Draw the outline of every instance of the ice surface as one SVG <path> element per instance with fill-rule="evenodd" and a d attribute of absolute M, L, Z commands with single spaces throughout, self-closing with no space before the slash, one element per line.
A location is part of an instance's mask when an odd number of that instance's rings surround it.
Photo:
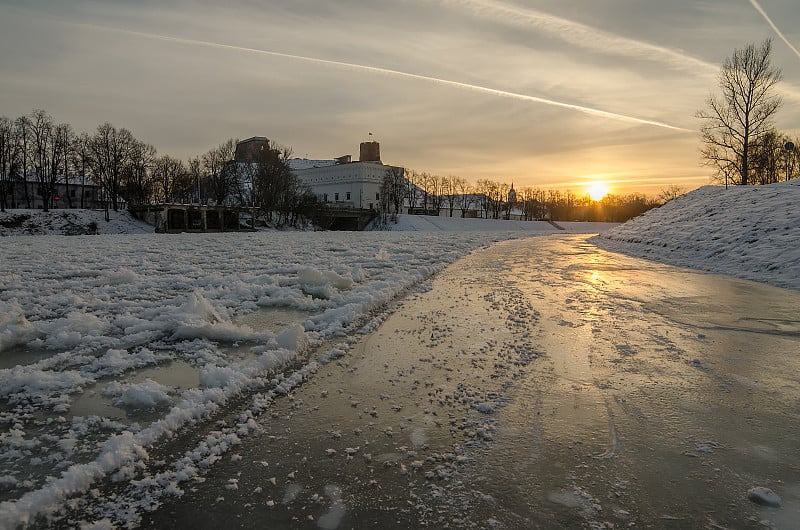
<path fill-rule="evenodd" d="M 267 387 L 273 389 L 255 400 L 260 404 L 287 393 L 316 371 L 319 365 L 341 356 L 345 349 L 332 343 L 316 360 L 302 364 L 307 351 L 356 332 L 396 296 L 439 271 L 459 257 L 493 242 L 526 234 L 518 232 L 464 232 L 454 245 L 453 235 L 442 231 L 425 233 L 349 233 L 291 232 L 167 235 L 9 237 L 0 248 L 0 308 L 0 351 L 50 352 L 0 371 L 0 395 L 8 405 L 3 420 L 15 428 L 0 440 L 7 456 L 3 463 L 5 491 L 1 493 L 0 526 L 10 526 L 56 507 L 70 496 L 87 491 L 98 480 L 109 475 L 127 481 L 153 444 L 188 424 L 211 416 L 233 397 Z M 228 436 L 212 438 L 183 464 L 176 463 L 170 484 L 217 460 L 238 439 L 234 431 Z M 195 370 L 197 384 L 185 389 L 159 376 L 162 366 L 165 375 L 181 364 Z M 253 328 L 245 315 L 275 309 L 286 314 L 265 328 Z M 302 368 L 288 376 L 273 375 L 299 360 Z M 61 463 L 56 468 L 36 467 L 34 463 L 55 458 Z M 340 511 L 334 500 L 329 520 L 335 521 Z M 236 428 L 243 433 L 253 428 L 246 421 Z M 33 443 L 45 431 L 48 443 Z M 251 351 L 244 358 L 231 352 Z"/>

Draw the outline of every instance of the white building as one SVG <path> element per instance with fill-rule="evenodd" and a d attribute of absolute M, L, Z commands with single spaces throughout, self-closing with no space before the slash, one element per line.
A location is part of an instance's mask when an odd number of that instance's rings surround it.
<path fill-rule="evenodd" d="M 404 168 L 386 165 L 381 162 L 378 142 L 362 142 L 360 148 L 360 161 L 352 162 L 349 155 L 330 160 L 293 159 L 288 162 L 300 184 L 310 189 L 324 203 L 341 207 L 364 209 L 378 209 L 381 203 L 383 184 L 388 174 L 392 173 L 400 177 L 404 177 Z"/>

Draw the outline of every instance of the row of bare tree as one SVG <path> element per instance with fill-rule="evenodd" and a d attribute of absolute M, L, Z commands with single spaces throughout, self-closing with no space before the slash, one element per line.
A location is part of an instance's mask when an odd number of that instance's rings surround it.
<path fill-rule="evenodd" d="M 259 159 L 249 164 L 233 163 L 237 140 L 232 138 L 185 162 L 166 154 L 159 155 L 155 147 L 136 138 L 130 130 L 105 123 L 99 126 L 94 133 L 76 133 L 69 124 L 56 122 L 47 112 L 38 109 L 15 119 L 0 116 L 0 212 L 9 207 L 9 198 L 15 186 L 24 182 L 22 200 L 25 207 L 32 208 L 35 193 L 42 199 L 44 210 L 52 209 L 58 183 L 67 186 L 65 197 L 68 207 L 84 207 L 84 193 L 69 193 L 70 186 L 85 188 L 88 182 L 94 182 L 101 189 L 106 209 L 118 210 L 122 204 L 137 205 L 162 202 L 204 201 L 220 204 L 230 201 L 259 208 L 288 222 L 293 221 L 299 203 L 310 201 L 298 188 L 287 162 L 292 149 L 270 144 Z M 32 190 L 26 183 L 35 182 Z"/>
<path fill-rule="evenodd" d="M 642 194 L 608 195 L 599 201 L 593 200 L 588 194 L 581 196 L 569 190 L 565 191 L 551 189 L 547 190 L 535 187 L 525 187 L 517 189 L 510 195 L 513 185 L 488 179 L 478 180 L 473 184 L 459 176 L 439 176 L 424 172 L 407 171 L 407 195 L 410 208 L 428 212 L 447 211 L 449 216 L 465 216 L 471 209 L 482 217 L 493 219 L 510 218 L 513 214 L 523 220 L 538 220 L 545 219 L 570 221 L 574 220 L 622 222 L 660 205 L 684 193 L 683 189 L 677 186 L 671 186 L 665 189 L 656 197 L 648 197 Z"/>
<path fill-rule="evenodd" d="M 8 207 L 9 197 L 15 184 L 23 182 L 23 202 L 29 209 L 34 201 L 34 192 L 42 199 L 44 211 L 52 207 L 58 184 L 64 184 L 68 192 L 64 195 L 69 207 L 84 207 L 84 194 L 69 194 L 70 186 L 85 188 L 89 179 L 101 188 L 107 208 L 117 210 L 122 202 L 136 203 L 148 200 L 159 191 L 170 190 L 172 185 L 160 179 L 158 169 L 174 170 L 176 164 L 169 156 L 158 157 L 153 146 L 137 139 L 128 129 L 116 127 L 109 123 L 101 124 L 93 134 L 75 132 L 71 125 L 57 122 L 44 110 L 38 109 L 12 120 L 6 117 L 0 117 L 0 210 Z M 26 184 L 31 181 L 35 183 L 33 190 Z"/>

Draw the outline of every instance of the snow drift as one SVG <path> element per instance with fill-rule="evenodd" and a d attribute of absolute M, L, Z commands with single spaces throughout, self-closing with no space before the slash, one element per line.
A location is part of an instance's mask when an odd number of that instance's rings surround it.
<path fill-rule="evenodd" d="M 800 200 L 800 180 L 762 186 L 702 187 L 596 237 L 591 240 L 602 248 L 665 263 L 734 276 L 800 290 L 800 213 L 796 210 Z"/>

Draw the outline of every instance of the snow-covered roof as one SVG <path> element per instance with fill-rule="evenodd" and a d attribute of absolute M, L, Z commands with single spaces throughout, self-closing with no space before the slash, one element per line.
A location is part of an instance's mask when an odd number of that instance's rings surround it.
<path fill-rule="evenodd" d="M 288 159 L 289 166 L 292 171 L 309 169 L 321 167 L 326 167 L 336 165 L 336 160 L 316 160 L 301 158 Z"/>

